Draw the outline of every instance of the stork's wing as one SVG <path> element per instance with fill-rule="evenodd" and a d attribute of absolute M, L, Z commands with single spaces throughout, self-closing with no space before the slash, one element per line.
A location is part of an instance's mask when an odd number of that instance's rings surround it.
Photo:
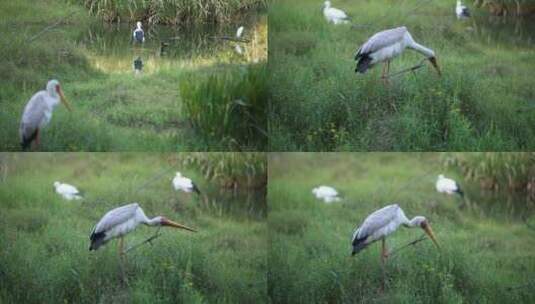
<path fill-rule="evenodd" d="M 32 135 L 33 133 L 38 127 L 44 116 L 47 106 L 45 99 L 46 93 L 45 91 L 40 91 L 32 96 L 32 97 L 26 105 L 23 112 L 21 120 L 20 129 L 20 136 L 26 138 Z"/>
<path fill-rule="evenodd" d="M 356 236 L 359 239 L 365 238 L 380 229 L 387 225 L 395 219 L 400 208 L 397 204 L 393 204 L 376 211 L 370 215 L 365 219 L 363 223 L 358 229 L 358 233 L 355 233 L 354 240 Z"/>
<path fill-rule="evenodd" d="M 72 195 L 79 194 L 79 192 L 77 188 L 71 185 L 63 183 L 59 188 L 59 192 L 66 194 L 70 194 Z"/>
<path fill-rule="evenodd" d="M 134 216 L 139 206 L 137 203 L 133 203 L 120 207 L 116 208 L 106 213 L 103 217 L 97 224 L 94 229 L 93 233 L 99 233 L 107 230 L 115 226 L 125 222 Z"/>
<path fill-rule="evenodd" d="M 391 45 L 402 40 L 404 36 L 408 29 L 404 26 L 396 28 L 382 31 L 375 34 L 362 45 L 357 51 L 356 56 L 358 56 L 361 54 L 366 54 L 374 52 L 380 49 Z"/>
<path fill-rule="evenodd" d="M 330 8 L 328 12 L 329 16 L 335 19 L 344 19 L 348 18 L 348 15 L 343 11 L 339 9 L 335 8 Z"/>

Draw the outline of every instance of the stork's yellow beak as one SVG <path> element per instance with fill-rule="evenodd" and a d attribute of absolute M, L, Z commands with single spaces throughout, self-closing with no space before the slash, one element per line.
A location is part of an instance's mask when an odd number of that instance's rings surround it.
<path fill-rule="evenodd" d="M 163 219 L 161 223 L 162 226 L 167 226 L 182 229 L 187 230 L 193 232 L 197 232 L 196 230 L 186 226 L 172 221 L 167 219 Z"/>
<path fill-rule="evenodd" d="M 70 104 L 65 97 L 63 93 L 63 92 L 59 86 L 58 85 L 57 91 L 60 97 L 60 101 L 65 105 L 68 110 L 72 112 L 72 108 Z"/>
<path fill-rule="evenodd" d="M 432 230 L 430 225 L 428 224 L 427 224 L 422 227 L 422 228 L 434 243 L 437 247 L 438 248 L 440 249 L 440 246 Z"/>
<path fill-rule="evenodd" d="M 441 76 L 441 71 L 438 65 L 438 63 L 436 57 L 430 57 L 429 60 L 433 66 L 436 70 L 439 76 Z"/>

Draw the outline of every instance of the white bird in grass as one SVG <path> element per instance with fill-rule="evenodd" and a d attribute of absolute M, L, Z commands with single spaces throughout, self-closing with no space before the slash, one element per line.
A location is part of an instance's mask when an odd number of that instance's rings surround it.
<path fill-rule="evenodd" d="M 322 200 L 326 203 L 328 203 L 337 202 L 341 200 L 338 196 L 338 194 L 337 190 L 332 187 L 323 185 L 312 189 L 312 193 L 315 195 L 317 199 Z"/>
<path fill-rule="evenodd" d="M 459 184 L 455 181 L 453 179 L 447 178 L 444 175 L 440 174 L 436 182 L 436 190 L 440 193 L 445 193 L 451 195 L 455 194 L 455 193 L 459 194 L 462 198 L 464 197 L 464 193 L 461 188 Z"/>
<path fill-rule="evenodd" d="M 350 22 L 349 19 L 348 15 L 343 11 L 339 9 L 332 7 L 331 6 L 331 2 L 329 1 L 325 1 L 324 3 L 323 12 L 324 16 L 327 21 L 336 25 L 339 24 L 346 24 Z"/>
<path fill-rule="evenodd" d="M 421 216 L 417 216 L 410 220 L 405 215 L 402 209 L 397 204 L 393 204 L 376 211 L 369 215 L 359 227 L 357 227 L 353 234 L 352 243 L 352 255 L 356 254 L 375 241 L 382 240 L 382 250 L 381 259 L 383 263 L 388 256 L 388 253 L 385 242 L 386 237 L 396 231 L 400 226 L 404 226 L 410 228 L 418 227 L 422 228 L 435 244 L 439 248 L 439 244 L 434 235 L 430 225 L 425 217 Z"/>
<path fill-rule="evenodd" d="M 136 24 L 136 28 L 133 32 L 133 40 L 139 43 L 143 43 L 145 41 L 144 32 L 142 28 L 142 23 L 138 21 Z"/>
<path fill-rule="evenodd" d="M 115 238 L 120 238 L 119 248 L 120 254 L 124 253 L 123 248 L 124 236 L 133 231 L 141 224 L 152 226 L 164 226 L 184 229 L 189 231 L 196 232 L 196 230 L 170 220 L 162 216 L 158 216 L 151 219 L 147 217 L 141 207 L 137 203 L 133 203 L 120 207 L 116 208 L 106 213 L 94 228 L 90 236 L 91 243 L 89 249 L 90 250 L 96 250 L 109 241 Z"/>
<path fill-rule="evenodd" d="M 75 186 L 57 181 L 54 184 L 55 192 L 62 196 L 64 199 L 69 200 L 81 200 L 82 198 L 81 193 Z"/>
<path fill-rule="evenodd" d="M 401 54 L 407 48 L 412 49 L 424 55 L 429 60 L 440 76 L 441 74 L 434 51 L 426 47 L 415 42 L 411 35 L 405 26 L 395 28 L 382 31 L 375 34 L 364 43 L 356 52 L 355 57 L 357 64 L 355 72 L 364 73 L 373 66 L 378 63 L 384 62 L 382 74 L 382 78 L 385 78 L 389 71 L 390 67 L 390 61 Z"/>
<path fill-rule="evenodd" d="M 64 96 L 58 80 L 51 80 L 47 83 L 46 90 L 42 90 L 33 95 L 26 105 L 23 112 L 19 129 L 20 143 L 23 150 L 29 149 L 33 141 L 38 148 L 40 141 L 40 130 L 46 126 L 50 122 L 54 108 L 61 102 L 66 106 L 69 111 L 73 111 L 72 110 L 70 105 Z"/>
<path fill-rule="evenodd" d="M 470 17 L 470 13 L 468 9 L 465 5 L 462 4 L 460 0 L 457 1 L 457 2 L 455 11 L 458 19 Z"/>
<path fill-rule="evenodd" d="M 239 39 L 241 38 L 244 30 L 244 26 L 240 26 L 237 30 L 236 34 L 236 38 Z"/>
<path fill-rule="evenodd" d="M 172 183 L 175 190 L 180 191 L 178 190 L 188 193 L 194 192 L 200 195 L 201 193 L 197 186 L 193 182 L 192 180 L 184 176 L 179 172 L 176 172 L 176 176 L 173 178 Z"/>

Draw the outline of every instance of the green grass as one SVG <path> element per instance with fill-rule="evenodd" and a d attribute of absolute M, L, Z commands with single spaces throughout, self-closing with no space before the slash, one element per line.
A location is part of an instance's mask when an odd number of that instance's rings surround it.
<path fill-rule="evenodd" d="M 233 65 L 223 54 L 201 53 L 196 49 L 192 49 L 192 54 L 161 58 L 151 54 L 152 50 L 144 50 L 150 66 L 142 77 L 134 77 L 130 71 L 131 59 L 114 54 L 108 58 L 89 48 L 79 37 L 85 37 L 98 18 L 87 15 L 84 7 L 55 0 L 34 4 L 31 0 L 2 2 L 0 16 L 7 29 L 1 39 L 0 52 L 6 59 L 0 68 L 4 80 L 0 88 L 0 147 L 5 151 L 19 151 L 18 125 L 25 103 L 52 78 L 60 80 L 66 96 L 75 108 L 71 114 L 62 106 L 57 106 L 50 124 L 42 131 L 40 151 L 132 151 L 259 150 L 266 146 L 267 140 L 261 131 L 265 122 L 264 105 L 266 98 L 253 92 L 256 88 L 266 91 L 261 80 L 254 82 L 241 81 L 239 77 L 229 79 L 218 88 L 217 93 L 235 97 L 238 88 L 248 92 L 246 98 L 254 99 L 254 111 L 246 111 L 257 123 L 258 129 L 248 129 L 240 130 L 225 128 L 220 137 L 207 133 L 185 109 L 181 89 L 189 89 L 188 85 L 180 82 L 202 82 L 208 72 L 242 70 L 246 64 Z M 244 77 L 264 79 L 263 68 L 244 68 L 250 72 Z M 219 117 L 204 118 L 202 112 L 195 117 L 203 119 L 205 123 L 219 126 L 224 123 Z M 54 24 L 58 20 L 63 20 L 61 24 L 37 36 L 44 27 Z M 187 100 L 191 108 L 202 101 L 194 97 Z M 104 40 L 97 43 L 100 48 L 113 47 Z M 158 60 L 160 66 L 155 71 L 150 62 Z M 204 36 L 205 42 L 214 44 L 214 40 Z M 217 47 L 219 51 L 229 47 L 225 45 Z M 249 29 L 249 35 L 253 35 L 254 29 Z M 211 101 L 218 106 L 218 100 Z M 122 45 L 130 50 L 130 45 Z M 226 93 L 226 88 L 234 93 Z"/>
<path fill-rule="evenodd" d="M 286 154 L 270 154 L 268 197 L 269 212 L 268 221 L 270 240 L 268 284 L 268 291 L 272 303 L 532 303 L 535 299 L 532 290 L 535 279 L 534 232 L 521 221 L 501 212 L 490 215 L 477 211 L 485 207 L 484 200 L 475 199 L 480 190 L 478 186 L 462 179 L 458 172 L 444 168 L 440 155 L 425 153 L 374 153 Z M 353 230 L 373 211 L 394 202 L 398 203 L 409 217 L 423 215 L 427 217 L 441 245 L 440 252 L 428 239 L 401 251 L 386 264 L 387 277 L 385 290 L 381 292 L 382 274 L 379 242 L 351 258 L 351 238 Z M 459 209 L 460 199 L 439 194 L 434 189 L 435 176 L 441 172 L 456 179 L 464 186 L 471 203 L 471 208 Z M 329 205 L 316 200 L 310 190 L 320 184 L 332 185 L 342 192 L 343 201 Z M 399 248 L 423 234 L 420 229 L 401 228 L 388 238 L 387 245 L 390 249 Z M 524 200 L 515 203 L 526 208 Z"/>
<path fill-rule="evenodd" d="M 484 17 L 464 22 L 456 20 L 453 14 L 451 1 L 424 2 L 408 0 L 397 3 L 394 10 L 390 1 L 334 1 L 333 6 L 342 8 L 352 15 L 355 28 L 348 25 L 334 26 L 326 23 L 320 10 L 320 3 L 299 0 L 295 1 L 276 1 L 269 9 L 270 47 L 269 59 L 271 92 L 272 96 L 269 118 L 271 151 L 341 151 L 346 150 L 371 151 L 496 151 L 529 150 L 535 148 L 535 117 L 529 108 L 535 94 L 531 72 L 535 66 L 533 46 L 528 43 L 534 25 L 526 20 L 519 20 L 517 31 L 503 25 L 480 24 Z M 393 78 L 387 87 L 380 80 L 381 66 L 377 66 L 363 75 L 354 73 L 355 64 L 353 58 L 356 48 L 375 32 L 405 24 L 417 41 L 435 50 L 444 75 L 439 79 L 429 64 L 415 72 Z M 416 64 L 422 59 L 416 52 L 408 51 L 392 62 L 391 71 L 398 71 Z M 476 10 L 474 15 L 481 16 L 488 13 Z"/>
<path fill-rule="evenodd" d="M 167 162 L 175 156 L 164 154 L 102 154 L 82 153 L 54 154 L 41 153 L 37 154 L 0 154 L 1 173 L 0 190 L 0 294 L 1 303 L 97 303 L 266 303 L 266 284 L 267 228 L 265 218 L 265 199 L 252 202 L 263 216 L 244 210 L 221 211 L 224 204 L 241 205 L 240 197 L 234 197 L 229 201 L 221 200 L 225 192 L 216 183 L 203 179 L 201 173 Z M 128 253 L 125 269 L 127 283 L 122 282 L 116 241 L 112 241 L 97 251 L 88 251 L 90 230 L 107 210 L 131 202 L 138 202 L 149 217 L 162 215 L 197 229 L 199 233 L 189 233 L 176 230 L 162 229 L 163 235 L 153 241 L 153 246 L 146 245 Z M 171 179 L 177 169 L 195 180 L 207 197 L 202 199 L 172 190 Z M 65 201 L 52 191 L 52 183 L 57 180 L 72 183 L 85 191 L 85 199 L 81 201 Z M 139 243 L 153 234 L 155 228 L 141 227 L 124 238 L 129 245 Z"/>

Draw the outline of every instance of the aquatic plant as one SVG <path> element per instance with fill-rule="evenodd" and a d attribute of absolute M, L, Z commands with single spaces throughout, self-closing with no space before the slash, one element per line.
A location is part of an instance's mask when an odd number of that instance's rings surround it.
<path fill-rule="evenodd" d="M 181 153 L 175 155 L 169 159 L 173 163 L 177 162 L 186 167 L 195 169 L 201 172 L 205 179 L 218 182 L 221 185 L 227 188 L 251 188 L 266 187 L 267 179 L 267 159 L 265 153 L 246 152 L 234 153 L 219 153 L 215 152 L 209 153 Z"/>
<path fill-rule="evenodd" d="M 181 79 L 179 87 L 185 116 L 199 135 L 214 141 L 218 141 L 226 146 L 233 146 L 237 149 L 242 150 L 261 149 L 267 145 L 267 126 L 266 113 L 268 89 L 267 84 L 267 78 L 268 72 L 264 63 L 245 66 L 231 67 L 220 70 L 212 70 L 185 74 Z"/>
<path fill-rule="evenodd" d="M 535 152 L 516 152 L 500 153 L 480 152 L 478 153 L 456 153 L 446 154 L 443 161 L 447 166 L 458 169 L 464 176 L 467 180 L 476 181 L 485 189 L 490 189 L 496 191 L 524 191 L 535 199 Z"/>
<path fill-rule="evenodd" d="M 101 17 L 108 22 L 114 22 L 143 20 L 151 24 L 157 23 L 172 24 L 204 23 L 208 22 L 217 23 L 223 23 L 231 21 L 233 17 L 251 10 L 265 8 L 267 4 L 267 0 L 243 0 L 239 1 L 225 0 L 148 0 L 71 0 L 71 2 L 82 4 L 93 14 Z"/>

